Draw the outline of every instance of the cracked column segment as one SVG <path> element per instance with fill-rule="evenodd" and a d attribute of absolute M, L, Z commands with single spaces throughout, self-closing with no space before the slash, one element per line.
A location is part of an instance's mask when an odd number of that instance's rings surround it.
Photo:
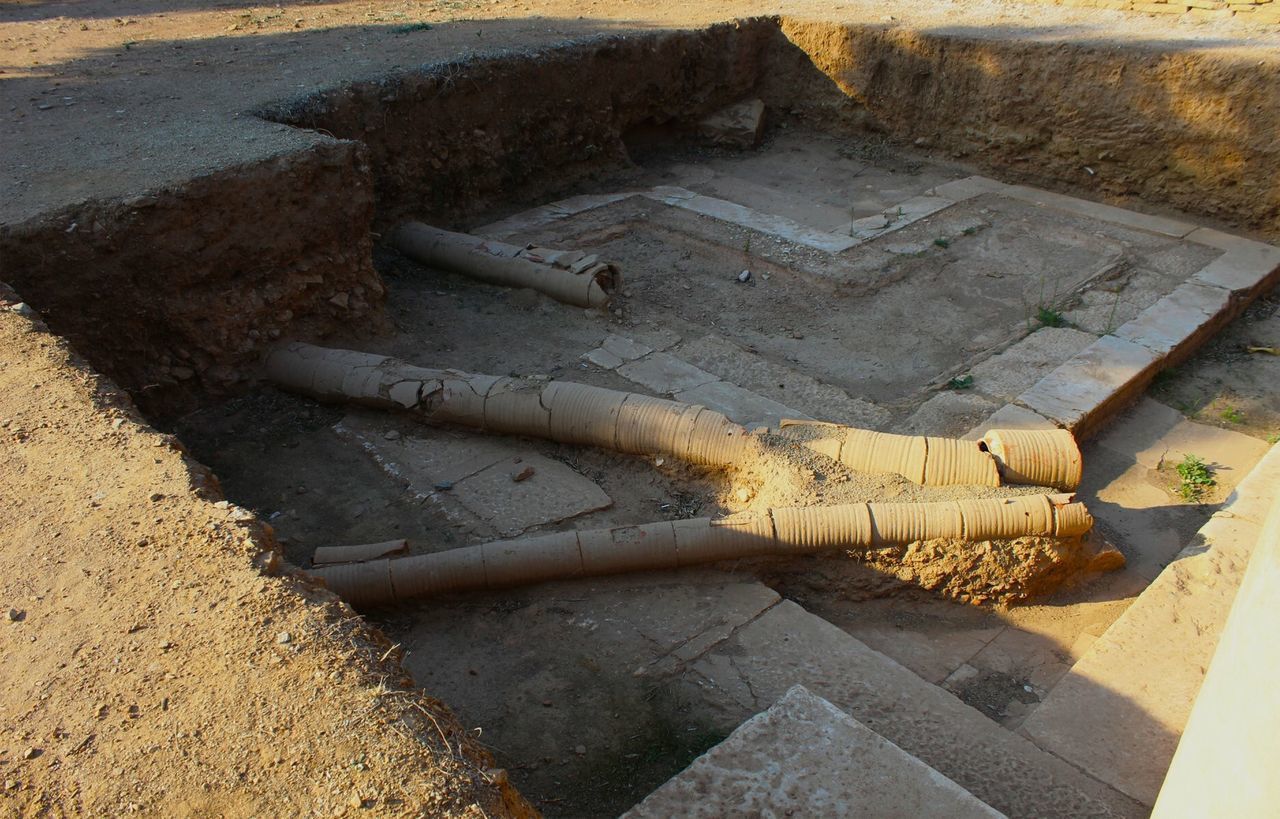
<path fill-rule="evenodd" d="M 511 378 L 418 367 L 386 357 L 296 343 L 272 350 L 266 361 L 266 377 L 284 388 L 322 400 L 351 402 L 384 409 L 408 410 L 433 423 L 452 423 L 500 433 L 535 436 L 565 443 L 600 447 L 635 454 L 664 454 L 698 464 L 721 466 L 741 463 L 750 444 L 746 431 L 723 415 L 700 406 L 545 378 Z"/>
<path fill-rule="evenodd" d="M 617 265 L 581 251 L 551 249 L 531 246 L 521 247 L 490 239 L 438 229 L 419 222 L 407 222 L 396 228 L 391 237 L 391 244 L 402 253 L 422 264 L 447 270 L 500 286 L 534 289 L 562 302 L 582 307 L 605 308 L 620 285 L 621 277 Z"/>
<path fill-rule="evenodd" d="M 803 554 L 822 550 L 868 548 L 942 538 L 1009 539 L 1023 536 L 1066 537 L 1084 534 L 1093 524 L 1087 510 L 1070 495 L 1037 495 L 1012 498 L 916 503 L 879 503 L 799 508 L 779 508 L 715 518 L 700 518 L 576 532 L 571 531 L 490 543 L 417 556 L 319 568 L 313 572 L 353 605 L 374 604 L 453 592 L 502 588 L 547 581 L 652 569 L 671 569 L 746 557 Z"/>

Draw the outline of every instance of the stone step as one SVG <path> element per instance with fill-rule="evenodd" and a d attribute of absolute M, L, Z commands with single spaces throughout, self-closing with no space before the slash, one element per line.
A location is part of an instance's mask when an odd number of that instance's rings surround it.
<path fill-rule="evenodd" d="M 746 721 L 729 736 L 625 814 L 625 819 L 656 819 L 668 817 L 783 816 L 827 816 L 879 818 L 889 816 L 907 816 L 925 819 L 991 819 L 1002 816 L 960 786 L 824 700 L 797 684 L 768 709 Z"/>
<path fill-rule="evenodd" d="M 728 730 L 767 707 L 794 685 L 803 685 L 878 734 L 947 777 L 996 810 L 1015 817 L 1110 817 L 1146 815 L 1143 806 L 995 723 L 948 692 L 932 684 L 828 622 L 785 600 L 734 632 L 732 636 L 686 666 L 681 682 L 685 698 L 700 703 Z"/>
<path fill-rule="evenodd" d="M 1021 731 L 1042 748 L 1066 760 L 1147 806 L 1153 805 L 1211 659 L 1280 476 L 1280 447 L 1274 447 L 1237 486 L 1225 506 L 1200 529 L 1197 536 L 1090 648 L 1023 724 Z"/>

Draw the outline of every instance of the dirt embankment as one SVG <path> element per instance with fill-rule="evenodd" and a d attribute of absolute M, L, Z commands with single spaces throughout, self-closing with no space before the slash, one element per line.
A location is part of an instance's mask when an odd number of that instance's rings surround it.
<path fill-rule="evenodd" d="M 1280 165 L 1280 60 L 1247 58 L 1227 49 L 1196 48 L 1160 43 L 1125 44 L 1069 42 L 880 26 L 834 24 L 785 19 L 780 24 L 789 41 L 809 55 L 831 83 L 866 108 L 868 118 L 858 123 L 890 132 L 895 138 L 993 168 L 1001 176 L 1146 209 L 1178 209 L 1280 239 L 1280 192 L 1274 173 Z"/>
<path fill-rule="evenodd" d="M 278 571 L 278 557 L 269 527 L 222 501 L 215 478 L 183 454 L 178 443 L 143 426 L 125 393 L 93 375 L 68 350 L 67 344 L 8 309 L 14 297 L 0 292 L 0 540 L 0 811 L 0 815 L 338 815 L 376 808 L 379 814 L 488 817 L 529 815 L 524 803 L 448 711 L 413 686 L 400 665 L 398 650 L 331 594 Z"/>
<path fill-rule="evenodd" d="M 768 44 L 778 35 L 774 21 L 760 18 L 687 31 L 603 37 L 540 51 L 438 64 L 286 103 L 261 112 L 266 118 L 362 142 L 369 149 L 377 194 L 377 228 L 413 216 L 455 226 L 480 213 L 554 197 L 598 173 L 626 167 L 630 162 L 624 140 L 631 128 L 687 128 L 704 115 L 747 96 L 768 68 Z"/>
<path fill-rule="evenodd" d="M 384 288 L 371 263 L 373 194 L 365 152 L 357 143 L 334 142 L 253 165 L 233 168 L 193 180 L 182 187 L 115 202 L 90 202 L 0 233 L 0 280 L 9 284 L 100 371 L 121 384 L 149 414 L 190 407 L 192 394 L 232 389 L 266 346 L 286 334 L 321 336 L 340 328 L 349 333 L 381 329 Z"/>

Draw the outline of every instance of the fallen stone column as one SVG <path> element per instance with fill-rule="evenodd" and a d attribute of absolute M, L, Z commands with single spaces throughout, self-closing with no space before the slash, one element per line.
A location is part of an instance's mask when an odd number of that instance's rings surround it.
<path fill-rule="evenodd" d="M 870 472 L 894 472 L 920 485 L 969 485 L 998 486 L 1002 483 L 1025 484 L 1071 490 L 1079 486 L 1083 461 L 1074 438 L 1067 430 L 992 430 L 980 442 L 937 437 L 898 435 L 834 424 L 784 420 L 779 427 L 782 434 L 857 471 Z"/>
<path fill-rule="evenodd" d="M 620 284 L 620 275 L 616 265 L 580 251 L 555 250 L 535 247 L 521 247 L 485 238 L 446 231 L 418 222 L 407 222 L 396 228 L 390 238 L 392 246 L 415 261 L 501 286 L 534 289 L 564 303 L 584 307 L 605 307 Z"/>
<path fill-rule="evenodd" d="M 547 379 L 501 377 L 418 367 L 385 356 L 292 343 L 270 352 L 266 364 L 267 377 L 283 387 L 321 400 L 348 401 L 379 408 L 411 411 L 432 422 L 453 423 L 489 431 L 544 438 L 565 443 L 589 445 L 635 454 L 664 454 L 697 464 L 723 466 L 743 461 L 749 442 L 745 430 L 719 413 L 702 407 L 636 394 Z"/>
<path fill-rule="evenodd" d="M 573 531 L 494 542 L 424 555 L 321 567 L 311 572 L 354 605 L 373 605 L 447 593 L 502 588 L 541 582 L 646 570 L 663 570 L 747 557 L 804 554 L 827 550 L 873 547 L 941 538 L 984 540 L 1027 536 L 1066 537 L 1084 534 L 1092 527 L 1092 516 L 1070 495 L 1040 495 L 1011 498 L 922 503 L 877 503 L 799 508 L 780 508 L 741 513 L 722 518 L 699 518 L 593 530 Z"/>

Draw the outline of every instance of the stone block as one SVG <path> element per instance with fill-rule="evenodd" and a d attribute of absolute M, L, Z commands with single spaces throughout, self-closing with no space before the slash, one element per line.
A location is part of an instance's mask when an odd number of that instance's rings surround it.
<path fill-rule="evenodd" d="M 938 393 L 919 407 L 896 432 L 907 434 L 922 434 L 947 437 L 958 437 L 978 421 L 989 416 L 998 407 L 995 402 L 972 392 L 944 391 Z"/>
<path fill-rule="evenodd" d="M 828 816 L 877 818 L 886 816 L 987 818 L 1002 816 L 961 787 L 802 686 L 793 687 L 769 709 L 744 722 L 737 730 L 624 815 L 629 819 L 680 817 L 716 819 L 729 816 Z"/>
<path fill-rule="evenodd" d="M 601 347 L 608 352 L 617 357 L 626 361 L 636 360 L 652 352 L 652 348 L 635 340 L 613 334 L 609 334 L 602 343 Z"/>
<path fill-rule="evenodd" d="M 714 381 L 675 393 L 674 399 L 688 403 L 699 404 L 721 413 L 736 422 L 751 428 L 760 425 L 776 428 L 781 419 L 813 420 L 806 415 L 770 399 L 725 381 Z"/>
<path fill-rule="evenodd" d="M 931 193 L 937 196 L 959 202 L 988 193 L 1000 193 L 1008 186 L 996 180 L 980 176 L 972 176 L 942 184 L 934 188 Z"/>
<path fill-rule="evenodd" d="M 659 394 L 672 394 L 718 380 L 715 376 L 665 352 L 657 352 L 623 365 L 616 370 L 620 375 Z"/>
<path fill-rule="evenodd" d="M 1260 243 L 1253 242 L 1232 247 L 1192 277 L 1191 282 L 1223 288 L 1235 295 L 1250 299 L 1266 291 L 1280 279 L 1280 249 Z"/>
<path fill-rule="evenodd" d="M 1041 327 L 1002 352 L 976 365 L 970 372 L 974 379 L 974 388 L 984 393 L 1009 402 L 1034 385 L 1047 374 L 1087 348 L 1096 340 L 1097 336 L 1066 327 Z"/>
<path fill-rule="evenodd" d="M 1046 376 L 1018 398 L 1018 402 L 1083 437 L 1093 432 L 1095 427 L 1113 411 L 1125 405 L 1144 389 L 1161 360 L 1157 354 L 1135 343 L 1111 336 L 1105 336 Z"/>
<path fill-rule="evenodd" d="M 728 106 L 700 120 L 697 127 L 698 134 L 716 144 L 744 149 L 755 147 L 763 134 L 766 106 L 761 99 L 751 99 Z"/>
<path fill-rule="evenodd" d="M 1003 728 L 940 687 L 930 683 L 831 624 L 807 612 L 791 601 L 783 601 L 755 620 L 737 630 L 733 636 L 689 667 L 681 695 L 718 707 L 724 721 L 736 724 L 765 708 L 794 685 L 801 684 L 972 793 L 976 798 L 1009 815 L 1041 817 L 1127 816 L 1139 814 L 1137 804 Z"/>
<path fill-rule="evenodd" d="M 1021 727 L 1022 732 L 1040 746 L 1147 806 L 1153 805 L 1211 659 L 1259 529 L 1239 522 L 1216 523 L 1209 521 L 1195 545 L 1183 551 L 1092 646 Z"/>
<path fill-rule="evenodd" d="M 1192 352 L 1231 318 L 1232 299 L 1230 293 L 1224 288 L 1189 282 L 1180 286 L 1115 331 L 1115 336 L 1141 345 L 1160 355 L 1171 358 L 1170 363 L 1174 363 Z"/>
<path fill-rule="evenodd" d="M 979 440 L 991 429 L 1002 429 L 1019 430 L 1052 429 L 1059 428 L 1052 421 L 1037 413 L 1015 404 L 1005 404 L 983 422 L 970 430 L 961 437 L 966 440 Z"/>
<path fill-rule="evenodd" d="M 611 370 L 621 366 L 624 362 L 624 360 L 606 349 L 602 347 L 596 348 L 580 356 L 586 361 L 602 369 Z"/>
<path fill-rule="evenodd" d="M 1165 217 L 1155 216 L 1025 186 L 1008 186 L 1002 193 L 1007 196 L 1041 206 L 1054 208 L 1079 215 L 1136 229 L 1179 238 L 1186 236 L 1195 229 L 1195 225 Z M 1186 9 L 1178 9 L 1179 14 Z"/>

